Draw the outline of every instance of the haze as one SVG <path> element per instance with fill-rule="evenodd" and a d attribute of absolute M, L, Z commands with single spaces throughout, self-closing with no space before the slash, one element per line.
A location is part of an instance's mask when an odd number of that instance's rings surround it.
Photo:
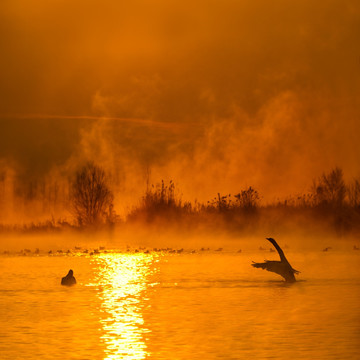
<path fill-rule="evenodd" d="M 0 7 L 0 40 L 2 51 L 0 62 L 0 162 L 4 176 L 10 181 L 27 182 L 32 179 L 47 178 L 64 179 L 71 175 L 77 167 L 90 160 L 100 164 L 112 174 L 117 196 L 117 206 L 125 208 L 136 202 L 145 188 L 148 174 L 152 183 L 172 179 L 180 187 L 183 199 L 204 201 L 219 193 L 233 193 L 247 186 L 253 186 L 268 201 L 291 194 L 306 192 L 314 178 L 336 166 L 342 168 L 347 180 L 360 176 L 360 118 L 360 55 L 358 46 L 360 35 L 360 6 L 358 1 L 231 1 L 156 1 L 136 0 L 131 2 L 83 0 L 74 1 L 2 0 Z"/>

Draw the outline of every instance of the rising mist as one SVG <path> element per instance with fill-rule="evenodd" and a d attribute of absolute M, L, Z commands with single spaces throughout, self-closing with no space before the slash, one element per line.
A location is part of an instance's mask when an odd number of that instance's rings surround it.
<path fill-rule="evenodd" d="M 177 185 L 182 202 L 206 204 L 217 194 L 235 194 L 251 186 L 260 193 L 262 205 L 274 204 L 287 198 L 310 193 L 314 180 L 337 166 L 342 169 L 347 185 L 360 176 L 359 113 L 359 53 L 355 45 L 359 36 L 360 6 L 354 1 L 339 1 L 314 3 L 309 1 L 279 2 L 270 5 L 266 2 L 209 1 L 191 2 L 140 1 L 124 4 L 108 0 L 99 5 L 96 1 L 56 2 L 16 0 L 3 2 L 0 9 L 3 55 L 1 59 L 0 112 L 1 223 L 27 223 L 61 218 L 73 222 L 69 209 L 71 183 L 78 169 L 90 161 L 100 164 L 108 174 L 117 212 L 123 219 L 140 205 L 149 185 L 171 180 Z"/>

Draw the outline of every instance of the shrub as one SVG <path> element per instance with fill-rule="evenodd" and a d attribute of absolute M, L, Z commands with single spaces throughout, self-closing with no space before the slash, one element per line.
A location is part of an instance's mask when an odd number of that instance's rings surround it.
<path fill-rule="evenodd" d="M 237 205 L 241 208 L 247 210 L 255 209 L 258 205 L 258 203 L 260 199 L 258 192 L 250 186 L 248 189 L 242 191 L 236 195 L 233 196 L 237 199 Z"/>

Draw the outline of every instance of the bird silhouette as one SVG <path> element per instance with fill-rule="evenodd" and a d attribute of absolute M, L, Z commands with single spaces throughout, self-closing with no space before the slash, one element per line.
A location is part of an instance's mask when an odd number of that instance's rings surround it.
<path fill-rule="evenodd" d="M 70 286 L 74 285 L 76 284 L 76 280 L 74 276 L 73 275 L 73 270 L 70 269 L 68 273 L 65 277 L 63 277 L 61 281 L 61 285 Z"/>
<path fill-rule="evenodd" d="M 294 269 L 293 269 L 288 261 L 285 256 L 283 251 L 277 243 L 273 238 L 265 238 L 271 242 L 279 254 L 280 258 L 280 261 L 269 260 L 265 260 L 263 263 L 259 263 L 253 262 L 252 266 L 256 268 L 261 268 L 261 269 L 276 273 L 284 278 L 286 282 L 295 282 L 296 280 L 294 274 L 298 274 L 300 272 Z"/>

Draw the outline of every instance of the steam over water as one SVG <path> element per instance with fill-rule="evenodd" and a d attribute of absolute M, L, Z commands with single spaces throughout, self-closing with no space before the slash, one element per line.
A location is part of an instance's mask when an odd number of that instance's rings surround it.
<path fill-rule="evenodd" d="M 261 261 L 265 258 L 272 259 L 275 255 L 262 252 L 199 251 L 195 253 L 185 252 L 179 254 L 159 253 L 111 252 L 94 255 L 25 256 L 3 255 L 0 260 L 0 349 L 1 359 L 167 359 L 337 359 L 360 359 L 360 252 L 350 249 L 341 251 L 299 253 L 287 249 L 287 256 L 293 267 L 301 271 L 295 284 L 286 284 L 275 274 L 251 268 L 251 260 Z M 72 268 L 78 283 L 73 287 L 60 286 L 61 277 L 65 275 Z"/>

